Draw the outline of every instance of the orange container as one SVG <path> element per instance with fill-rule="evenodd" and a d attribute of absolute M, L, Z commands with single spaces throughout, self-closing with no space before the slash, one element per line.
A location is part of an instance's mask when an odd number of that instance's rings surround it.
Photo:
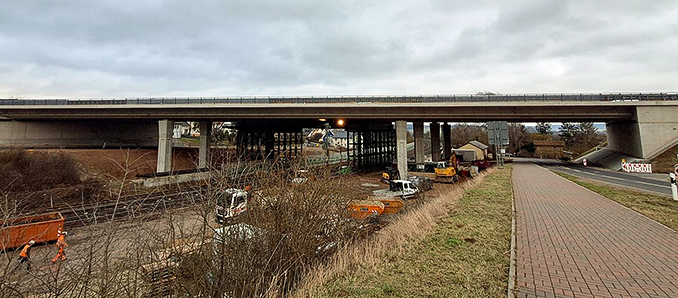
<path fill-rule="evenodd" d="M 378 201 L 364 200 L 354 200 L 350 201 L 348 207 L 352 217 L 361 219 L 366 218 L 370 216 L 377 216 L 383 213 L 385 208 L 384 204 Z"/>
<path fill-rule="evenodd" d="M 404 201 L 401 199 L 397 197 L 385 197 L 381 198 L 376 198 L 374 199 L 382 203 L 385 207 L 383 213 L 386 214 L 393 214 L 398 212 L 404 205 Z"/>
<path fill-rule="evenodd" d="M 0 229 L 0 249 L 9 249 L 19 247 L 33 240 L 37 243 L 56 241 L 58 236 L 57 234 L 59 229 L 63 228 L 64 218 L 59 212 L 52 212 L 43 214 L 19 217 L 8 219 L 2 222 L 3 228 Z"/>

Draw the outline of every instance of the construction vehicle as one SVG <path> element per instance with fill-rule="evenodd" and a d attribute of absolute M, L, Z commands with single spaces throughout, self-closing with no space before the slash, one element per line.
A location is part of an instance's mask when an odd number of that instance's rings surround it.
<path fill-rule="evenodd" d="M 399 174 L 398 170 L 393 167 L 389 166 L 387 166 L 382 174 L 382 182 L 389 183 L 390 181 L 399 179 Z"/>
<path fill-rule="evenodd" d="M 217 194 L 217 204 L 215 210 L 216 221 L 221 224 L 230 222 L 236 217 L 247 212 L 247 206 L 250 196 L 247 189 L 243 190 L 231 188 L 222 191 Z"/>
<path fill-rule="evenodd" d="M 437 163 L 435 170 L 435 181 L 443 183 L 453 183 L 458 181 L 457 166 L 457 161 L 456 154 L 453 153 L 447 161 L 441 161 Z"/>
<path fill-rule="evenodd" d="M 428 176 L 410 175 L 407 179 L 414 184 L 420 191 L 425 191 L 429 190 L 433 188 L 433 182 Z"/>
<path fill-rule="evenodd" d="M 403 199 L 411 198 L 419 194 L 419 190 L 416 185 L 412 182 L 407 180 L 389 180 L 389 189 L 385 189 L 377 190 L 373 191 L 373 195 L 380 197 L 399 197 Z"/>
<path fill-rule="evenodd" d="M 20 247 L 32 240 L 37 244 L 47 242 L 56 241 L 64 224 L 64 217 L 58 212 L 25 216 L 7 219 L 1 222 L 0 237 L 0 250 L 11 249 Z"/>

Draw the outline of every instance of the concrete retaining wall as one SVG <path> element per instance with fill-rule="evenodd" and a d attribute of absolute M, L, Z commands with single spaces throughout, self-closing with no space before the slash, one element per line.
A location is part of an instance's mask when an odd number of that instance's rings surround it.
<path fill-rule="evenodd" d="M 148 122 L 129 122 L 97 120 L 98 121 L 0 121 L 0 147 L 60 148 L 107 148 L 130 147 L 158 147 L 158 121 Z"/>

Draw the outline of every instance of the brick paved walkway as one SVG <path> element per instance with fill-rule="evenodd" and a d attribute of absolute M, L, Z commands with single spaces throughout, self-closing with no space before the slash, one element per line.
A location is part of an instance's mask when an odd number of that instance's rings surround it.
<path fill-rule="evenodd" d="M 513 179 L 516 202 L 516 276 L 517 297 L 678 297 L 678 234 L 650 219 L 533 164 L 516 162 L 513 167 Z"/>

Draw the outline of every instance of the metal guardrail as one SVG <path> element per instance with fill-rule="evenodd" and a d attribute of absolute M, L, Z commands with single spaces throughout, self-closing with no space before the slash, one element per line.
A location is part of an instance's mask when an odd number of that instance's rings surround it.
<path fill-rule="evenodd" d="M 220 98 L 216 97 L 150 98 L 125 98 L 121 99 L 111 98 L 67 99 L 0 99 L 0 105 L 103 105 L 136 105 L 147 104 L 156 105 L 171 104 L 293 104 L 316 103 L 419 103 L 442 102 L 521 102 L 544 101 L 605 101 L 609 102 L 622 101 L 678 101 L 678 93 L 630 93 L 604 94 L 535 94 L 513 95 L 430 95 L 408 96 L 344 96 L 306 97 L 226 97 Z"/>

